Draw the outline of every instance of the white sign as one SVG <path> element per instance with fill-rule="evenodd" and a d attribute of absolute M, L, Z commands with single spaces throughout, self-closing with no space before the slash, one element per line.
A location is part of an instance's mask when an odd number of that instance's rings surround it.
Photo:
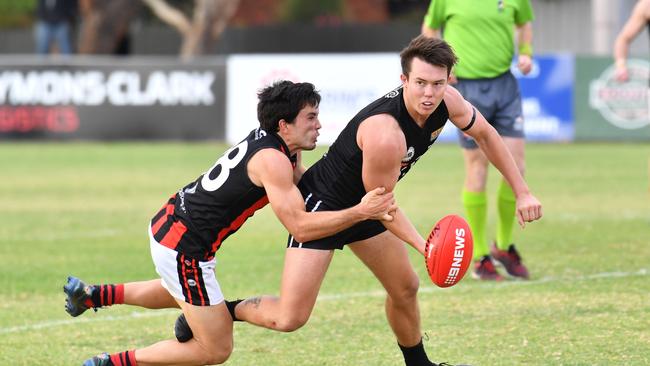
<path fill-rule="evenodd" d="M 251 130 L 259 126 L 257 118 L 257 92 L 277 80 L 290 80 L 296 82 L 311 82 L 321 94 L 320 113 L 319 118 L 322 125 L 318 141 L 318 145 L 328 145 L 332 143 L 351 118 L 366 105 L 384 95 L 401 84 L 400 79 L 401 69 L 399 55 L 395 53 L 380 53 L 376 54 L 318 54 L 296 55 L 234 55 L 228 58 L 227 73 L 226 136 L 227 141 L 232 144 L 239 142 Z"/>
<path fill-rule="evenodd" d="M 650 124 L 648 109 L 650 97 L 648 90 L 648 81 L 650 74 L 650 65 L 646 60 L 630 59 L 627 64 L 629 79 L 625 84 L 615 80 L 615 65 L 612 65 L 602 72 L 599 78 L 590 82 L 590 107 L 598 109 L 605 119 L 613 125 L 622 129 L 638 129 Z"/>
<path fill-rule="evenodd" d="M 209 71 L 170 71 L 154 70 L 147 78 L 139 70 L 81 71 L 49 70 L 40 71 L 6 70 L 0 73 L 0 105 L 68 105 L 93 106 L 107 103 L 117 106 L 149 106 L 159 104 L 164 106 L 185 105 L 213 105 L 215 98 L 212 89 L 216 73 Z"/>

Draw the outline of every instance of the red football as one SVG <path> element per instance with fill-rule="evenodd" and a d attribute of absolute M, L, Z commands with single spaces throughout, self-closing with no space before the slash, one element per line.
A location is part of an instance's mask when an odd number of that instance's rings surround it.
<path fill-rule="evenodd" d="M 462 279 L 466 272 L 471 262 L 473 253 L 473 241 L 471 231 L 466 221 L 461 217 L 457 215 L 448 215 L 437 222 L 427 240 L 425 251 L 425 261 L 428 273 L 433 283 L 440 287 L 449 287 L 454 285 Z"/>

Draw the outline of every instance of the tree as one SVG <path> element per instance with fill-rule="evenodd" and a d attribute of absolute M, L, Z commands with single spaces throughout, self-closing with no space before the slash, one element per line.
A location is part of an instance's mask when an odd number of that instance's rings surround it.
<path fill-rule="evenodd" d="M 130 23 L 135 16 L 139 13 L 141 6 L 140 1 L 126 0 L 79 0 L 81 19 L 81 23 L 79 37 L 78 52 L 84 54 L 114 54 L 118 48 L 120 43 L 128 39 Z"/>
<path fill-rule="evenodd" d="M 211 49 L 227 26 L 229 20 L 235 13 L 239 4 L 239 0 L 195 0 L 194 10 L 191 18 L 177 8 L 171 6 L 164 0 L 143 0 L 160 19 L 172 26 L 179 31 L 183 37 L 183 43 L 181 47 L 180 54 L 182 58 L 187 59 L 195 55 L 204 54 Z"/>
<path fill-rule="evenodd" d="M 79 40 L 79 52 L 90 54 L 113 54 L 121 41 L 127 38 L 130 24 L 140 11 L 142 2 L 146 4 L 156 16 L 179 31 L 183 39 L 179 53 L 183 59 L 189 59 L 196 55 L 204 54 L 211 50 L 237 9 L 240 0 L 195 0 L 193 8 L 188 11 L 171 5 L 166 0 L 144 0 L 140 1 L 128 0 L 80 0 L 82 22 Z M 185 13 L 190 12 L 191 16 Z"/>
<path fill-rule="evenodd" d="M 13 0 L 11 1 L 0 1 L 0 28 L 17 27 L 27 27 L 33 22 L 34 10 L 36 6 L 36 0 Z"/>

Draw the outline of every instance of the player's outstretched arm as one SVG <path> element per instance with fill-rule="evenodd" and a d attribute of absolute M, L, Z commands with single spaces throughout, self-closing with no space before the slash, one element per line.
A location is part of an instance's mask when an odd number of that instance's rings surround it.
<path fill-rule="evenodd" d="M 539 219 L 542 215 L 542 207 L 540 202 L 533 196 L 519 171 L 513 158 L 503 141 L 496 131 L 485 119 L 479 111 L 463 98 L 457 90 L 452 87 L 448 87 L 444 99 L 449 111 L 449 119 L 459 128 L 473 138 L 491 163 L 498 169 L 512 188 L 517 200 L 517 218 L 520 225 L 524 227 L 525 223 Z"/>
<path fill-rule="evenodd" d="M 362 177 L 364 185 L 368 192 L 376 187 L 384 187 L 391 192 L 394 188 L 400 175 L 401 160 L 406 153 L 406 143 L 403 133 L 394 118 L 388 115 L 379 115 L 368 118 L 360 126 L 357 135 L 357 142 L 363 153 Z M 393 214 L 393 221 L 383 223 L 385 227 L 403 241 L 408 243 L 420 252 L 424 253 L 425 241 L 401 210 L 397 209 Z"/>
<path fill-rule="evenodd" d="M 628 53 L 629 45 L 645 26 L 648 20 L 650 20 L 650 0 L 640 0 L 635 6 L 629 18 L 615 40 L 613 55 L 614 57 L 616 69 L 615 76 L 618 81 L 627 81 L 629 77 L 626 64 Z"/>
<path fill-rule="evenodd" d="M 393 220 L 390 222 L 385 222 L 383 223 L 385 227 L 403 241 L 409 244 L 421 254 L 425 255 L 426 240 L 417 232 L 417 230 L 410 220 L 402 210 L 398 208 L 393 214 Z"/>
<path fill-rule="evenodd" d="M 263 149 L 255 154 L 248 163 L 248 173 L 253 182 L 264 187 L 271 206 L 275 214 L 295 239 L 300 242 L 309 241 L 332 235 L 357 223 L 369 219 L 378 219 L 391 220 L 393 217 L 387 214 L 397 208 L 392 192 L 385 192 L 385 188 L 379 188 L 367 194 L 358 205 L 344 210 L 332 211 L 306 212 L 303 198 L 293 181 L 293 168 L 285 155 L 275 149 Z"/>

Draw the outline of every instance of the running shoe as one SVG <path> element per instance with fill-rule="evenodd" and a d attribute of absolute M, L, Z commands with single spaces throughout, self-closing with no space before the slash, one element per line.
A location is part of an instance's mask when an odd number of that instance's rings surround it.
<path fill-rule="evenodd" d="M 522 262 L 521 257 L 516 249 L 514 244 L 510 244 L 507 250 L 502 250 L 497 247 L 495 243 L 492 243 L 490 247 L 491 256 L 505 268 L 508 274 L 514 277 L 524 279 L 529 279 L 529 273 L 526 267 Z"/>

